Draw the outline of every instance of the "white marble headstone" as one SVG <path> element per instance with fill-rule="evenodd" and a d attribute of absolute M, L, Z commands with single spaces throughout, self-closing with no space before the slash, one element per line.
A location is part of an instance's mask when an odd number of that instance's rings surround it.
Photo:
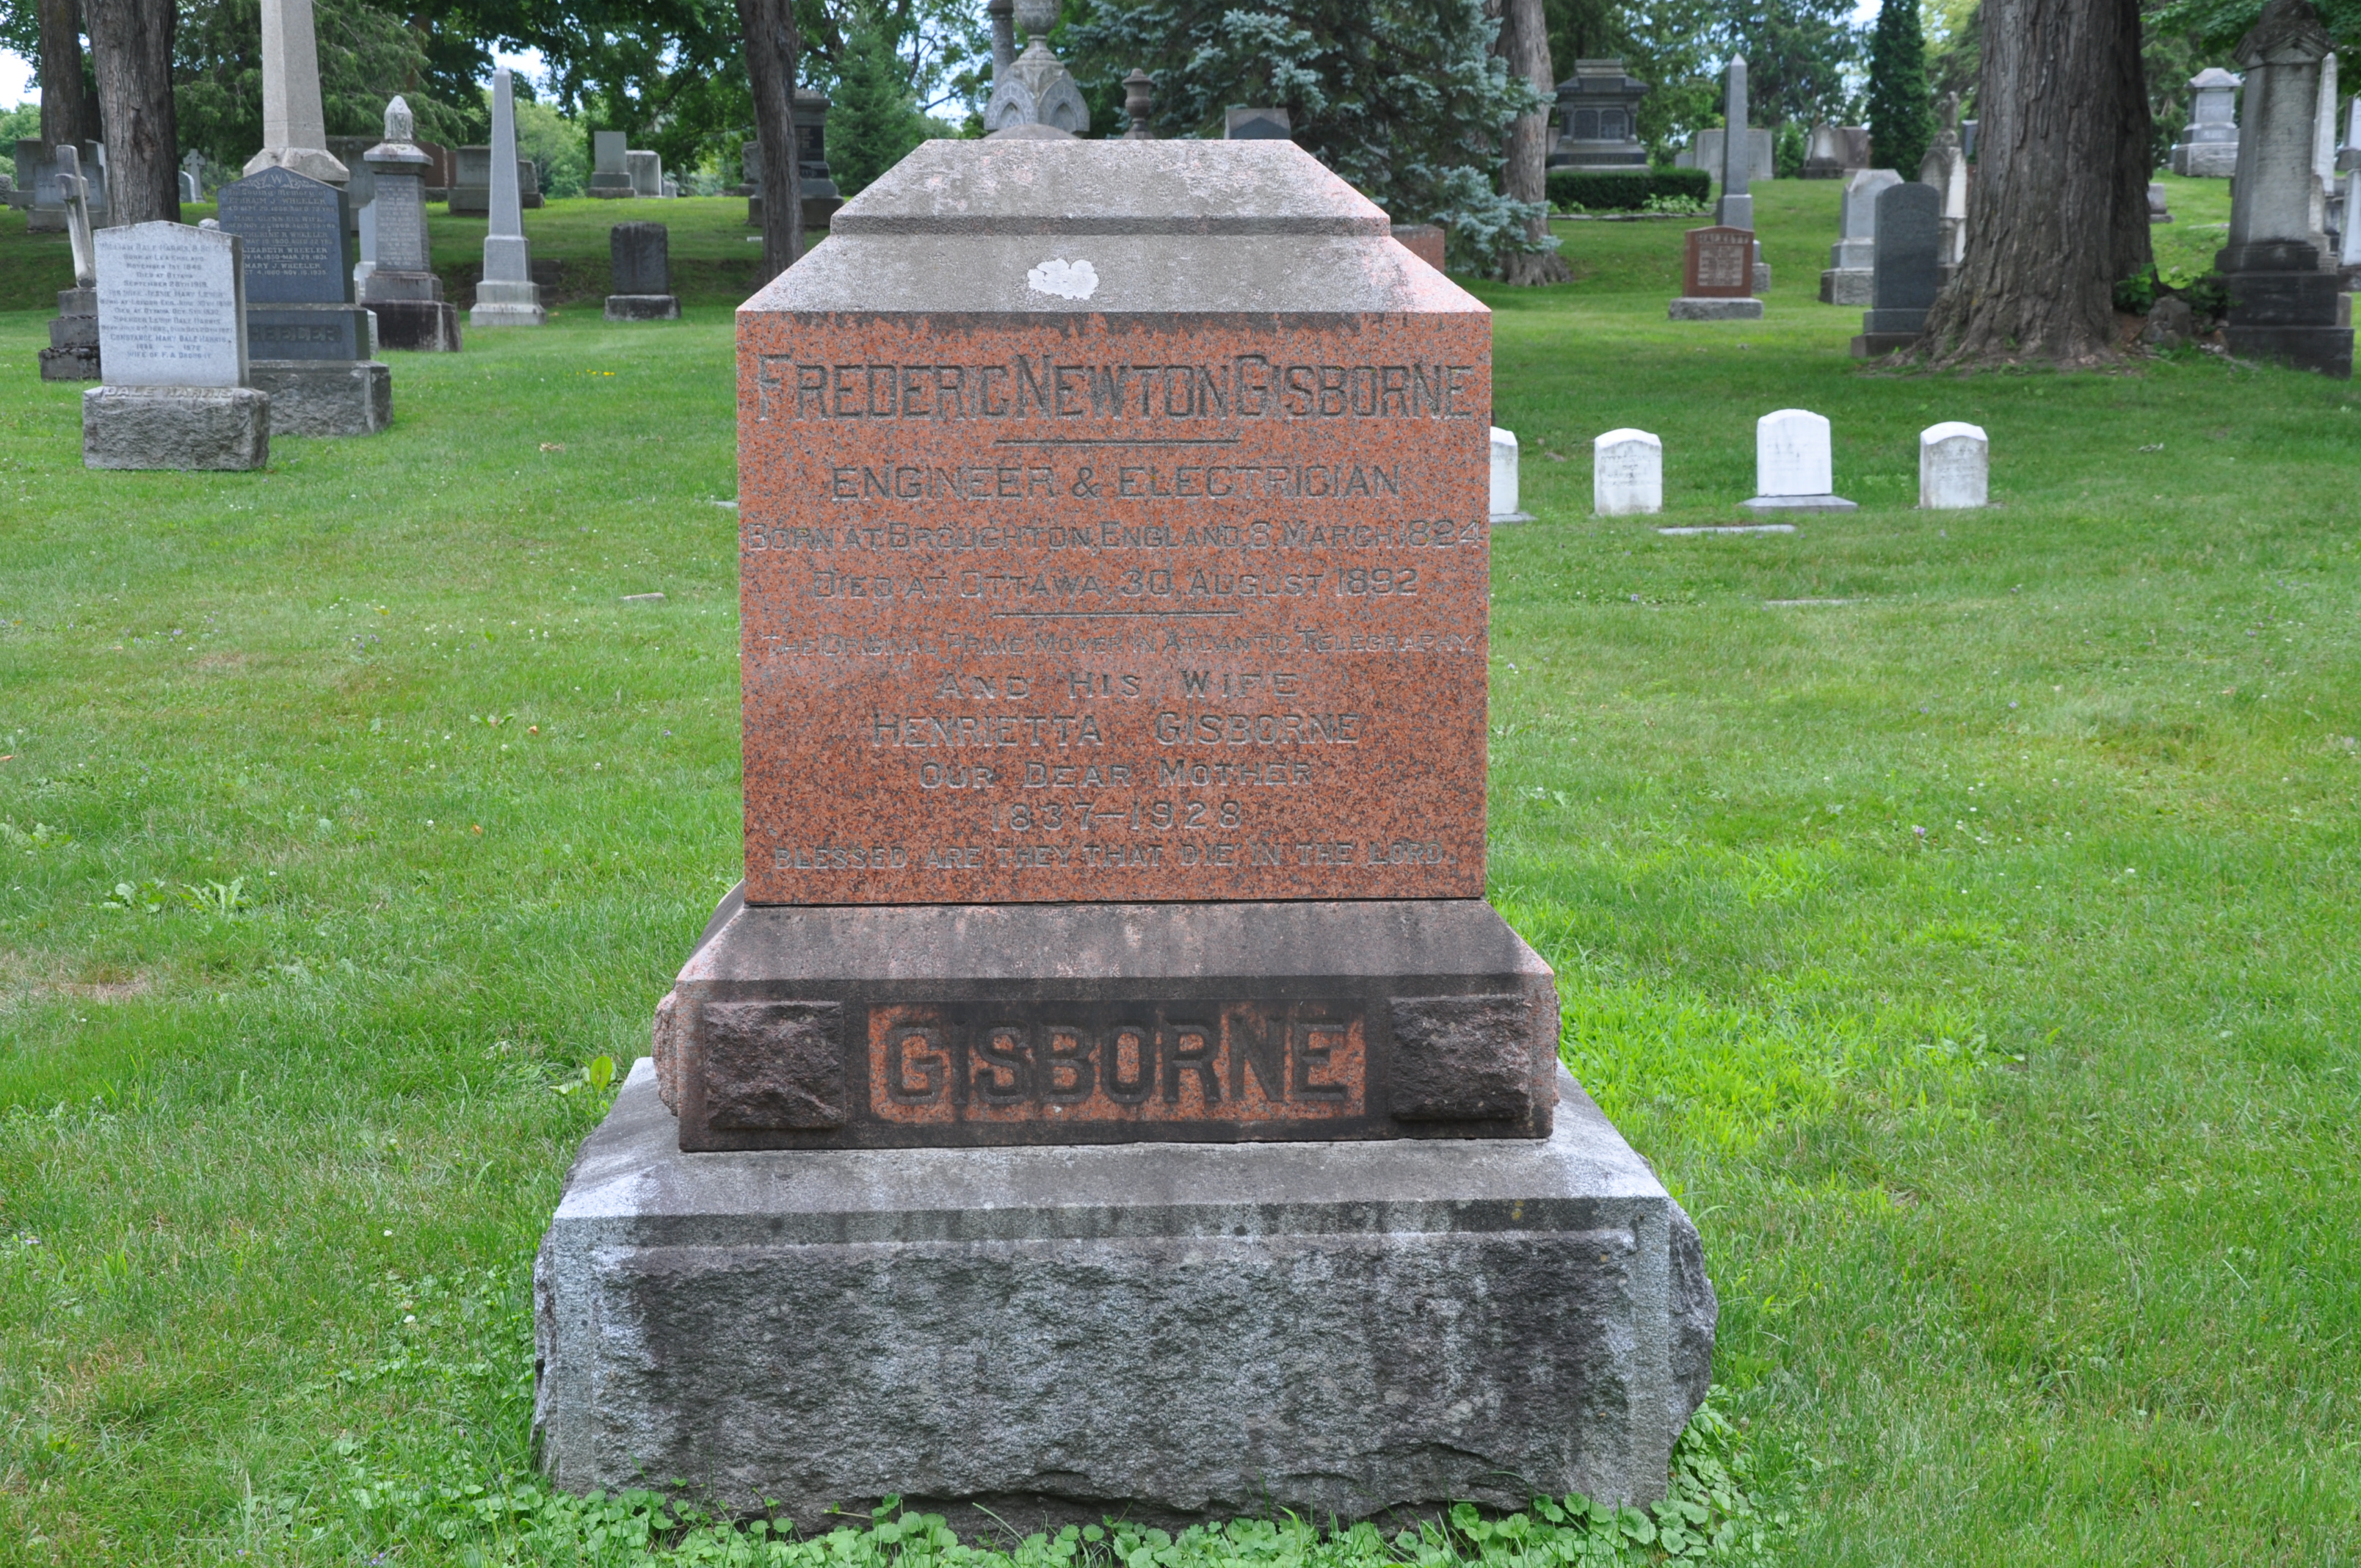
<path fill-rule="evenodd" d="M 1791 408 L 1763 416 L 1757 422 L 1757 494 L 1763 497 L 1828 495 L 1833 490 L 1829 422 L 1823 415 Z"/>
<path fill-rule="evenodd" d="M 240 241 L 230 233 L 157 221 L 99 230 L 95 236 L 101 362 L 105 384 L 115 386 L 236 387 L 248 380 Z"/>
<path fill-rule="evenodd" d="M 1519 444 L 1513 433 L 1498 427 L 1490 429 L 1489 510 L 1494 518 L 1510 518 L 1519 513 Z"/>
<path fill-rule="evenodd" d="M 1659 512 L 1662 509 L 1662 442 L 1656 434 L 1632 428 L 1620 428 L 1601 434 L 1594 440 L 1594 505 L 1597 515 L 1607 516 Z"/>
<path fill-rule="evenodd" d="M 1976 425 L 1948 421 L 1925 429 L 1919 439 L 1920 508 L 1934 510 L 1967 509 L 1985 507 L 1988 496 L 1989 444 L 1985 431 Z"/>

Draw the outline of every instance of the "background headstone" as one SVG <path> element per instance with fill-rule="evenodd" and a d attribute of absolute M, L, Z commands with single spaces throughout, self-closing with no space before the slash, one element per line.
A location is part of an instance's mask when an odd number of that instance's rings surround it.
<path fill-rule="evenodd" d="M 1620 58 L 1576 60 L 1573 75 L 1555 88 L 1556 124 L 1546 166 L 1576 170 L 1644 169 L 1648 152 L 1637 134 L 1638 111 L 1649 90 L 1647 83 L 1628 74 Z"/>
<path fill-rule="evenodd" d="M 1747 64 L 1742 56 L 1733 57 L 1726 67 L 1723 158 L 1720 177 L 1721 191 L 1716 211 L 1717 225 L 1752 230 L 1752 197 L 1747 193 L 1752 170 L 1746 143 L 1749 110 Z"/>
<path fill-rule="evenodd" d="M 653 150 L 627 149 L 625 157 L 627 171 L 634 195 L 641 198 L 660 199 L 663 195 L 663 174 L 661 156 Z"/>
<path fill-rule="evenodd" d="M 619 130 L 593 131 L 593 168 L 588 191 L 589 196 L 607 199 L 628 199 L 636 195 L 626 160 L 628 148 L 626 133 Z"/>
<path fill-rule="evenodd" d="M 471 326 L 543 325 L 546 318 L 532 274 L 529 245 L 523 233 L 515 144 L 512 77 L 509 68 L 495 71 L 492 112 L 493 142 L 487 163 L 492 180 L 489 200 L 489 229 L 484 242 L 482 272 L 470 314 Z"/>
<path fill-rule="evenodd" d="M 679 317 L 679 304 L 672 291 L 668 265 L 668 229 L 661 223 L 635 222 L 614 225 L 610 230 L 610 263 L 613 292 L 605 300 L 604 315 L 608 321 L 672 320 Z"/>
<path fill-rule="evenodd" d="M 1494 523 L 1530 521 L 1532 516 L 1521 510 L 1520 503 L 1520 446 L 1514 433 L 1496 426 L 1489 430 L 1489 520 Z"/>
<path fill-rule="evenodd" d="M 57 186 L 66 217 L 74 277 L 73 286 L 58 293 L 58 314 L 49 324 L 50 345 L 37 356 L 41 380 L 99 380 L 102 367 L 95 301 L 96 272 L 93 229 L 88 206 L 88 181 L 80 176 L 78 149 L 62 145 L 55 150 Z"/>
<path fill-rule="evenodd" d="M 1661 438 L 1651 433 L 1631 428 L 1621 428 L 1600 434 L 1594 442 L 1594 511 L 1600 516 L 1651 514 L 1661 511 L 1663 504 L 1663 456 Z"/>
<path fill-rule="evenodd" d="M 1984 431 L 1974 424 L 1949 421 L 1923 430 L 1919 442 L 1919 508 L 1930 510 L 1974 509 L 1988 504 L 1989 441 Z"/>
<path fill-rule="evenodd" d="M 89 468 L 249 469 L 268 464 L 269 396 L 249 386 L 239 240 L 232 234 L 159 221 L 103 230 L 93 236 L 104 384 L 83 394 L 83 459 Z"/>
<path fill-rule="evenodd" d="M 2352 328 L 2339 325 L 2338 281 L 2332 257 L 2323 264 L 2315 221 L 2321 194 L 2316 165 L 2318 95 L 2332 42 L 2307 0 L 2272 0 L 2237 47 L 2238 62 L 2246 69 L 2244 109 L 2227 243 L 2214 259 L 2231 302 L 2224 331 L 2228 348 L 2236 356 L 2267 359 L 2345 378 L 2351 375 Z"/>
<path fill-rule="evenodd" d="M 1683 321 L 1758 320 L 1763 316 L 1763 302 L 1753 297 L 1756 280 L 1756 239 L 1752 229 L 1721 225 L 1687 230 L 1685 236 L 1683 294 L 1669 305 L 1669 320 Z"/>
<path fill-rule="evenodd" d="M 2235 101 L 2242 79 L 2215 66 L 2200 72 L 2188 82 L 2193 93 L 2190 119 L 2169 153 L 2170 171 L 2182 177 L 2229 178 L 2236 171 L 2238 145 Z"/>
<path fill-rule="evenodd" d="M 1838 126 L 1824 122 L 1812 125 L 1808 132 L 1806 151 L 1800 175 L 1806 179 L 1837 179 L 1844 176 L 1845 169 Z"/>
<path fill-rule="evenodd" d="M 462 346 L 456 308 L 443 297 L 443 283 L 432 266 L 424 190 L 435 166 L 433 158 L 411 140 L 414 122 L 404 99 L 397 95 L 387 106 L 383 141 L 363 153 L 358 162 L 370 172 L 375 192 L 369 225 L 364 230 L 364 254 L 354 274 L 358 300 L 376 315 L 379 347 L 412 351 L 453 352 Z"/>
<path fill-rule="evenodd" d="M 1889 186 L 1877 194 L 1872 308 L 1864 313 L 1862 333 L 1852 340 L 1851 352 L 1855 357 L 1868 357 L 1911 346 L 1924 328 L 1927 313 L 1938 294 L 1942 222 L 1939 193 L 1931 186 L 1916 181 Z"/>
<path fill-rule="evenodd" d="M 1876 198 L 1883 190 L 1901 182 L 1898 173 L 1888 170 L 1860 170 L 1848 178 L 1842 200 L 1840 238 L 1831 248 L 1829 268 L 1821 274 L 1820 299 L 1823 303 L 1861 306 L 1872 303 Z"/>
<path fill-rule="evenodd" d="M 1852 510 L 1856 504 L 1832 494 L 1832 460 L 1830 425 L 1827 418 L 1809 411 L 1789 408 L 1763 416 L 1757 422 L 1757 496 L 1741 504 L 1753 510 Z"/>
<path fill-rule="evenodd" d="M 272 433 L 326 436 L 376 434 L 390 421 L 390 373 L 375 360 L 370 312 L 353 299 L 355 285 L 345 247 L 345 192 L 275 165 L 220 189 L 219 226 L 241 238 L 251 383 L 269 393 Z"/>

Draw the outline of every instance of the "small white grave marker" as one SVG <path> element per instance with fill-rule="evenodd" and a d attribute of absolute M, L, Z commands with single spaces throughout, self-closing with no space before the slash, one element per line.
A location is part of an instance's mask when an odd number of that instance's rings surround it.
<path fill-rule="evenodd" d="M 1925 429 L 1919 439 L 1920 509 L 1945 510 L 1982 508 L 1988 501 L 1989 441 L 1982 428 L 1960 422 L 1946 422 Z"/>
<path fill-rule="evenodd" d="M 1492 522 L 1520 522 L 1532 521 L 1531 515 L 1520 510 L 1519 444 L 1513 433 L 1498 427 L 1490 428 L 1489 510 Z"/>
<path fill-rule="evenodd" d="M 1594 440 L 1594 507 L 1597 516 L 1610 516 L 1660 512 L 1663 505 L 1662 444 L 1657 434 L 1631 428 L 1620 428 L 1600 435 Z"/>
<path fill-rule="evenodd" d="M 1856 503 L 1833 495 L 1830 426 L 1827 418 L 1806 410 L 1787 409 L 1761 417 L 1757 425 L 1757 496 L 1742 504 L 1752 510 L 1852 510 Z"/>

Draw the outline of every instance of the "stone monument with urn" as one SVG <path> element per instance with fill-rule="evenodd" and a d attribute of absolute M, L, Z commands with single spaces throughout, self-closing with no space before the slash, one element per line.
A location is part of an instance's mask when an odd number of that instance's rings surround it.
<path fill-rule="evenodd" d="M 837 213 L 830 237 L 738 313 L 745 869 L 657 1009 L 653 1047 L 577 1161 L 536 1265 L 539 1451 L 568 1489 L 689 1483 L 731 1508 L 769 1500 L 803 1525 L 894 1492 L 969 1524 L 1298 1511 L 1322 1519 L 1566 1491 L 1646 1502 L 1709 1375 L 1714 1299 L 1689 1221 L 1561 1067 L 1553 973 L 1484 900 L 1491 331 L 1486 307 L 1390 240 L 1388 215 L 1288 141 L 1028 138 L 928 142 Z"/>

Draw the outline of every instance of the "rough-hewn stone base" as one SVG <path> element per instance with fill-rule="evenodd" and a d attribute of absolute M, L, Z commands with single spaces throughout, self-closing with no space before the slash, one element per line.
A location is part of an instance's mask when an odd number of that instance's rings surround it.
<path fill-rule="evenodd" d="M 1156 1521 L 1291 1510 L 1324 1522 L 1472 1501 L 1516 1508 L 1540 1491 L 1645 1502 L 1664 1494 L 1669 1448 L 1708 1382 L 1716 1302 L 1693 1228 L 1647 1168 L 1561 1069 L 1557 1128 L 1548 1140 L 767 1152 L 684 1155 L 643 1059 L 577 1160 L 536 1263 L 536 1433 L 544 1469 L 568 1490 L 681 1484 L 732 1508 L 771 1499 L 807 1527 L 833 1504 L 864 1508 L 888 1493 L 980 1525 L 979 1503 L 1018 1528 L 1116 1514 Z"/>
<path fill-rule="evenodd" d="M 1691 322 L 1751 321 L 1763 319 L 1763 305 L 1762 300 L 1751 298 L 1724 298 L 1682 297 L 1670 302 L 1668 314 L 1670 320 Z"/>
<path fill-rule="evenodd" d="M 612 322 L 633 322 L 679 319 L 680 312 L 676 296 L 671 294 L 653 295 L 634 295 L 617 294 L 605 297 L 604 319 Z"/>
<path fill-rule="evenodd" d="M 151 388 L 99 386 L 82 394 L 84 462 L 87 467 L 105 469 L 253 469 L 266 466 L 269 458 L 269 396 L 257 388 Z"/>
<path fill-rule="evenodd" d="M 379 433 L 390 426 L 391 414 L 390 367 L 376 361 L 256 360 L 249 367 L 252 385 L 270 394 L 271 433 L 312 436 L 354 436 Z"/>
<path fill-rule="evenodd" d="M 102 375 L 99 349 L 95 344 L 43 348 L 37 356 L 40 379 L 47 381 L 90 381 L 101 379 Z"/>

